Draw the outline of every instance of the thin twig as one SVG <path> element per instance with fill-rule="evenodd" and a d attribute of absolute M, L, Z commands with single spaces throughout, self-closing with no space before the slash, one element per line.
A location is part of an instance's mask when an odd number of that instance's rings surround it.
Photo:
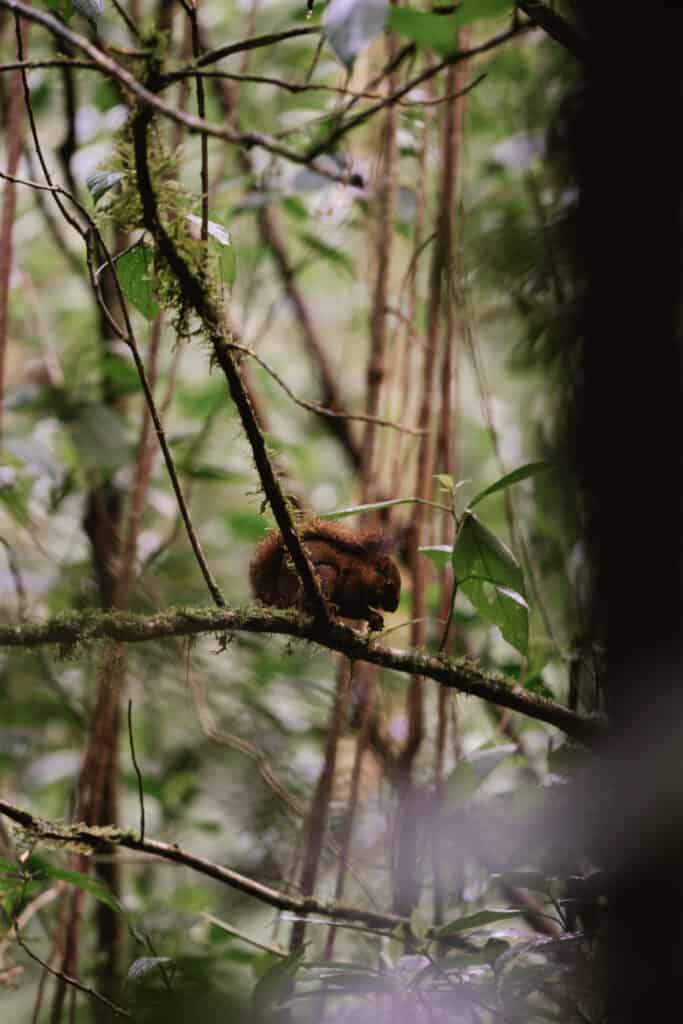
<path fill-rule="evenodd" d="M 250 347 L 232 341 L 228 347 L 244 353 L 254 359 L 278 384 L 295 403 L 303 408 L 325 417 L 355 421 L 370 422 L 376 425 L 393 429 L 411 435 L 419 435 L 423 432 L 416 428 L 407 427 L 393 421 L 384 419 L 380 417 L 361 414 L 354 414 L 335 411 L 324 406 L 297 397 L 285 382 L 269 364 Z"/>
<path fill-rule="evenodd" d="M 152 108 L 158 113 L 192 130 L 247 148 L 257 146 L 293 162 L 308 165 L 319 174 L 334 181 L 346 184 L 355 182 L 354 175 L 346 171 L 340 171 L 328 161 L 317 161 L 306 155 L 279 145 L 277 141 L 264 134 L 255 132 L 237 132 L 178 110 L 141 84 L 131 73 L 81 35 L 72 31 L 57 19 L 48 13 L 28 5 L 20 0 L 0 0 L 0 5 L 29 20 L 38 23 L 52 33 L 88 55 L 101 72 L 117 81 L 136 96 L 143 106 Z"/>
<path fill-rule="evenodd" d="M 128 699 L 128 729 L 131 757 L 137 780 L 140 811 L 140 827 L 139 832 L 141 841 L 144 841 L 145 835 L 145 813 L 143 783 L 142 775 L 137 760 L 134 743 L 132 717 L 132 700 Z"/>
<path fill-rule="evenodd" d="M 60 970 L 54 968 L 31 950 L 22 939 L 16 918 L 14 922 L 16 940 L 18 944 L 27 955 L 47 972 L 58 979 L 63 983 L 70 986 L 94 999 L 104 1005 L 117 1015 L 133 1020 L 131 1013 L 88 986 L 84 984 L 77 979 Z"/>

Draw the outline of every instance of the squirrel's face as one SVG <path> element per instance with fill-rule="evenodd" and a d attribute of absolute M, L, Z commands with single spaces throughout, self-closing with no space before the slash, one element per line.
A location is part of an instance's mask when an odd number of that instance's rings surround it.
<path fill-rule="evenodd" d="M 392 612 L 398 608 L 401 586 L 400 572 L 394 560 L 383 555 L 375 562 L 375 568 L 377 575 L 377 586 L 375 598 L 375 602 L 381 609 Z"/>

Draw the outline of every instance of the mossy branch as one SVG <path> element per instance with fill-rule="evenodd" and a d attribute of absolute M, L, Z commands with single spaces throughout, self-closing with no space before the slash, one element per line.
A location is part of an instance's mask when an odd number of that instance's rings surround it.
<path fill-rule="evenodd" d="M 46 622 L 0 626 L 0 647 L 29 648 L 51 645 L 72 648 L 91 641 L 110 639 L 125 643 L 135 643 L 171 637 L 183 637 L 213 633 L 226 634 L 237 632 L 279 634 L 314 642 L 357 661 L 365 661 L 403 674 L 429 678 L 441 685 L 477 697 L 556 727 L 575 740 L 590 744 L 608 733 L 605 718 L 580 714 L 556 702 L 531 693 L 503 674 L 483 669 L 467 659 L 432 654 L 420 650 L 392 648 L 336 622 L 328 624 L 297 612 L 250 606 L 242 609 L 230 609 L 193 607 L 174 609 L 148 616 L 117 612 L 93 612 L 64 614 Z"/>

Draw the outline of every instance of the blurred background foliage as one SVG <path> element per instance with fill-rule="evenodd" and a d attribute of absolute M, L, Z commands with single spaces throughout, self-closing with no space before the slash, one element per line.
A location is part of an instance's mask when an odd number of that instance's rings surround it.
<path fill-rule="evenodd" d="M 453 267 L 448 284 L 456 325 L 458 396 L 453 422 L 460 506 L 507 471 L 545 457 L 556 467 L 487 500 L 481 519 L 515 551 L 526 573 L 530 613 L 529 652 L 523 657 L 459 594 L 453 650 L 565 703 L 577 671 L 591 677 L 583 657 L 585 579 L 578 495 L 562 470 L 558 438 L 568 403 L 576 301 L 570 261 L 574 189 L 563 169 L 575 72 L 575 59 L 536 28 L 471 61 L 460 150 Z M 89 492 L 101 485 L 130 496 L 144 411 L 137 378 L 126 346 L 104 338 L 80 243 L 42 194 L 18 187 L 10 293 L 7 378 L 0 473 L 0 615 L 9 623 L 100 604 L 91 546 L 83 527 Z M 300 642 L 237 633 L 226 646 L 214 638 L 141 643 L 128 651 L 127 678 L 137 756 L 142 771 L 147 833 L 284 889 L 296 883 L 305 811 L 321 771 L 337 671 L 336 658 Z M 291 267 L 348 410 L 363 412 L 379 212 L 375 192 L 381 174 L 381 114 L 348 133 L 338 151 L 363 178 L 364 187 L 346 187 L 255 147 L 248 155 L 210 139 L 210 220 L 228 230 L 236 272 L 228 307 L 235 329 L 302 399 L 320 402 L 320 378 L 258 221 L 264 208 L 274 212 Z M 339 929 L 335 951 L 337 975 L 310 968 L 302 984 L 343 994 L 337 1013 L 364 1013 L 369 993 L 407 1002 L 430 990 L 438 1020 L 489 1020 L 496 990 L 512 1019 L 576 1019 L 568 964 L 537 948 L 528 964 L 523 949 L 539 934 L 533 908 L 570 934 L 564 862 L 522 846 L 495 865 L 474 842 L 449 853 L 443 925 L 486 908 L 519 908 L 512 921 L 482 919 L 456 965 L 458 983 L 481 986 L 479 1009 L 441 991 L 442 978 L 419 951 L 369 932 Z M 265 1014 L 275 990 L 300 964 L 279 958 L 215 923 L 226 922 L 259 943 L 286 949 L 289 925 L 268 909 L 182 867 L 124 854 L 121 899 L 129 926 L 127 999 L 141 1020 L 225 1020 L 226 1009 L 252 1005 Z M 201 340 L 177 337 L 167 315 L 161 327 L 155 394 L 206 557 L 230 607 L 249 601 L 248 566 L 254 545 L 269 527 L 246 436 Z M 0 659 L 0 766 L 4 794 L 43 817 L 68 819 L 102 654 L 92 646 L 82 650 L 3 652 Z M 574 770 L 560 731 L 469 698 L 448 695 L 443 791 L 448 821 L 473 820 L 493 805 L 523 823 Z M 406 382 L 399 373 L 405 340 L 399 316 L 389 316 L 387 370 L 380 415 L 415 425 L 419 395 L 417 376 L 430 293 L 428 240 L 438 212 L 442 75 L 412 92 L 398 111 L 397 199 L 391 237 L 390 311 L 402 309 L 412 260 L 416 270 L 412 371 Z M 29 71 L 31 99 L 41 142 L 57 175 L 94 211 L 86 179 L 108 167 L 128 110 L 116 84 L 91 71 L 45 67 Z M 316 514 L 360 501 L 358 472 L 322 419 L 295 405 L 262 367 L 249 362 L 249 377 L 284 485 Z M 206 590 L 183 532 L 163 462 L 156 451 L 137 545 L 138 573 L 128 606 L 139 612 L 207 602 Z M 345 902 L 390 906 L 396 791 L 378 751 L 365 756 Z M 267 81 L 223 82 L 242 130 L 268 133 L 301 150 L 338 116 L 340 94 L 326 89 L 290 92 Z M 329 46 L 305 35 L 226 58 L 220 68 L 257 77 L 359 90 L 384 63 L 382 40 L 363 49 L 349 79 Z M 301 4 L 204 0 L 199 11 L 205 47 L 320 21 L 321 3 L 307 22 Z M 315 892 L 330 898 L 358 736 L 351 718 L 338 745 L 327 846 Z M 417 439 L 381 430 L 374 498 L 412 495 Z M 398 750 L 407 730 L 406 678 L 384 671 L 378 683 L 385 747 Z M 181 5 L 142 3 L 130 6 L 140 25 L 169 24 L 175 61 L 189 59 L 187 21 Z M 432 785 L 439 716 L 435 684 L 425 685 L 425 737 L 412 769 L 425 793 Z M 29 1020 L 41 971 L 17 948 L 11 954 L 26 972 L 1 995 L 13 1020 Z M 119 736 L 120 824 L 139 828 L 137 783 L 125 726 Z M 199 136 L 164 127 L 168 146 L 178 147 L 180 184 L 198 197 L 201 159 Z M 105 1 L 98 34 L 122 63 L 132 42 L 116 9 Z M 423 885 L 414 925 L 431 921 L 433 864 L 425 835 L 419 862 Z M 400 608 L 385 618 L 391 644 L 409 646 L 410 591 L 405 584 Z M 440 641 L 439 574 L 432 570 L 427 589 L 427 647 Z M 25 938 L 48 959 L 54 921 L 33 920 Z M 32 24 L 28 44 L 30 60 L 55 58 L 52 37 Z M 473 46 L 509 26 L 510 12 L 470 26 Z M 226 120 L 225 94 L 207 77 L 207 120 Z M 328 928 L 309 924 L 307 962 L 321 961 Z M 16 59 L 12 18 L 0 10 L 2 61 Z M 509 869 L 537 871 L 535 886 L 504 886 L 500 874 Z M 147 352 L 155 326 L 133 310 L 139 343 Z M 93 933 L 86 932 L 81 970 L 87 977 L 97 956 Z M 195 111 L 185 83 L 166 89 L 165 98 Z M 39 179 L 35 149 L 28 143 L 19 174 Z M 400 538 L 410 506 L 395 509 L 388 527 Z M 425 543 L 441 543 L 439 513 L 429 521 Z M 410 75 L 432 58 L 419 51 L 400 72 Z M 8 109 L 11 73 L 0 74 L 0 104 Z M 69 24 L 84 35 L 93 31 L 77 12 Z M 79 999 L 76 1019 L 89 1019 L 90 1003 Z M 57 851 L 39 851 L 53 865 L 67 862 Z M 420 1008 L 404 1009 L 405 1020 L 422 1020 Z M 538 997 L 543 984 L 566 996 Z"/>

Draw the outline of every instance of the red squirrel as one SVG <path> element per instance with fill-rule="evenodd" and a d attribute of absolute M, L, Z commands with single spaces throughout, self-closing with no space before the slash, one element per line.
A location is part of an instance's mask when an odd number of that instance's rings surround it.
<path fill-rule="evenodd" d="M 376 609 L 394 611 L 398 607 L 401 584 L 399 569 L 395 561 L 385 553 L 389 546 L 383 533 L 367 531 L 353 531 L 335 522 L 311 518 L 298 526 L 299 537 L 314 566 L 320 581 L 322 593 L 341 617 L 367 620 L 372 630 L 383 629 L 383 618 Z M 257 545 L 250 564 L 250 577 L 253 593 L 264 604 L 282 608 L 293 607 L 305 608 L 306 604 L 299 579 L 278 531 L 272 531 Z"/>

